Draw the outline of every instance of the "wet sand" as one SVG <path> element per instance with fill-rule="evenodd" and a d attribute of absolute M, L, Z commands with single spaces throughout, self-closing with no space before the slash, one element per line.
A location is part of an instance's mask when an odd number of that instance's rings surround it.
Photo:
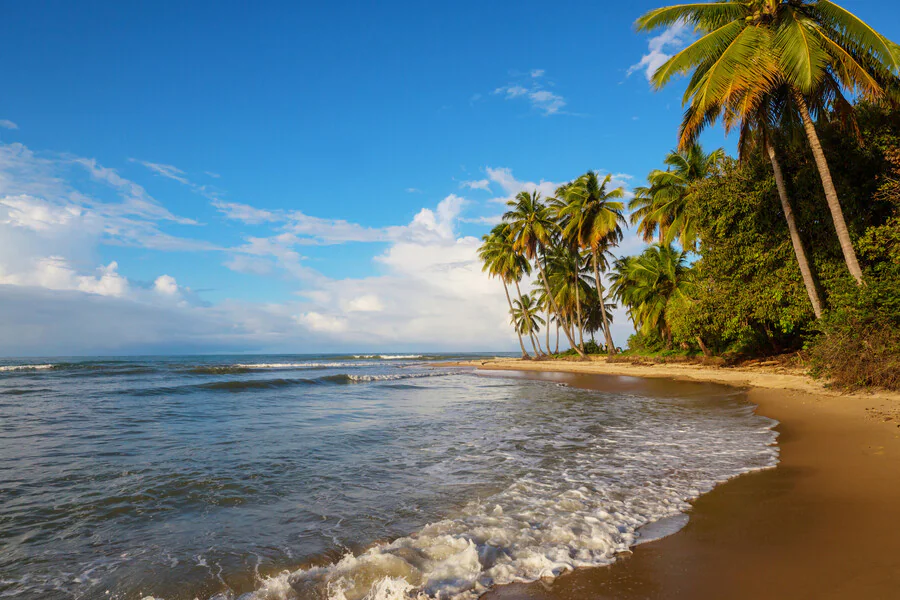
<path fill-rule="evenodd" d="M 746 394 L 760 414 L 779 420 L 781 462 L 777 468 L 744 475 L 721 485 L 694 502 L 688 525 L 675 535 L 637 546 L 611 566 L 578 570 L 549 581 L 503 586 L 482 597 L 491 600 L 681 599 L 769 599 L 836 598 L 900 599 L 900 402 L 895 395 L 843 395 L 821 388 L 821 384 L 795 374 L 796 379 L 766 379 L 765 373 L 714 373 L 708 378 L 697 372 L 685 377 L 686 366 L 667 375 L 664 367 L 649 367 L 648 376 L 715 381 L 742 379 L 745 386 L 757 379 Z M 628 385 L 631 377 L 599 375 L 607 365 L 575 363 L 575 369 L 550 361 L 527 363 L 527 370 L 518 375 L 564 382 L 580 387 L 609 389 Z M 630 375 L 643 376 L 641 369 L 626 364 Z M 520 361 L 502 361 L 507 371 Z M 560 367 L 577 373 L 552 372 Z"/>

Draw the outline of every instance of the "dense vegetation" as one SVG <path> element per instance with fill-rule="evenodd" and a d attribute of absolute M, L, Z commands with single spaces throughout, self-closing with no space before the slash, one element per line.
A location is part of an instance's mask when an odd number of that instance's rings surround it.
<path fill-rule="evenodd" d="M 615 258 L 609 253 L 622 238 L 623 194 L 589 172 L 544 201 L 537 193 L 521 193 L 481 248 L 486 270 L 516 288 L 516 304 L 509 300 L 523 354 L 527 355 L 522 335 L 528 337 L 537 357 L 550 351 L 550 325 L 562 330 L 576 354 L 585 355 L 584 333 L 601 332 L 606 352 L 615 353 L 609 332 L 609 296 L 625 306 L 637 332 L 629 341 L 630 351 L 663 351 L 732 356 L 757 356 L 805 349 L 814 371 L 846 386 L 875 385 L 900 389 L 900 120 L 899 47 L 843 8 L 825 0 L 751 0 L 680 5 L 653 10 L 637 20 L 639 30 L 650 30 L 683 22 L 695 26 L 698 39 L 658 68 L 652 80 L 660 88 L 678 74 L 688 75 L 684 116 L 677 145 L 629 203 L 631 221 L 650 245 L 640 255 Z M 695 142 L 704 128 L 717 122 L 739 131 L 738 158 L 727 157 L 721 149 L 707 153 Z M 537 284 L 532 296 L 521 294 L 518 282 L 535 268 Z M 609 266 L 612 285 L 605 291 L 600 274 Z M 546 330 L 545 349 L 539 344 L 540 327 Z"/>

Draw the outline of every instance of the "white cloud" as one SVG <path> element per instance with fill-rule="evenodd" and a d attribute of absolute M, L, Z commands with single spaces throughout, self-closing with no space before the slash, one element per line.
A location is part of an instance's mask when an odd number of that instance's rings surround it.
<path fill-rule="evenodd" d="M 179 292 L 179 287 L 175 278 L 168 275 L 160 275 L 154 282 L 154 289 L 156 292 L 165 296 L 176 296 Z"/>
<path fill-rule="evenodd" d="M 557 114 L 566 104 L 563 97 L 546 90 L 536 90 L 529 93 L 529 97 L 532 101 L 532 105 L 543 111 L 545 115 Z"/>
<path fill-rule="evenodd" d="M 219 200 L 220 194 L 218 190 L 210 186 L 196 183 L 190 180 L 184 171 L 172 165 L 152 162 L 131 158 L 128 161 L 142 165 L 158 175 L 175 181 L 187 187 L 195 193 L 215 202 Z M 214 178 L 220 178 L 218 174 L 207 172 L 204 173 Z"/>
<path fill-rule="evenodd" d="M 6 273 L 0 272 L 0 284 L 24 286 L 35 286 L 55 290 L 74 290 L 106 296 L 125 296 L 129 290 L 128 281 L 117 272 L 118 264 L 114 261 L 97 269 L 97 275 L 79 275 L 66 259 L 60 256 L 48 256 L 34 259 L 29 270 L 18 273 Z"/>
<path fill-rule="evenodd" d="M 4 119 L 0 119 L 0 128 L 10 129 L 11 130 L 15 130 L 19 129 L 18 125 L 12 121 Z"/>
<path fill-rule="evenodd" d="M 504 194 L 503 196 L 491 199 L 491 202 L 502 203 L 504 204 L 513 199 L 519 193 L 523 191 L 531 192 L 536 191 L 540 192 L 543 197 L 551 197 L 555 194 L 555 190 L 564 182 L 555 182 L 543 180 L 536 182 L 518 180 L 514 177 L 510 168 L 502 167 L 493 168 L 488 166 L 485 170 L 490 181 L 500 187 Z"/>
<path fill-rule="evenodd" d="M 648 44 L 648 53 L 642 56 L 641 60 L 629 68 L 627 72 L 629 76 L 636 71 L 644 71 L 648 81 L 650 81 L 655 71 L 671 58 L 670 52 L 675 52 L 686 46 L 693 36 L 693 30 L 681 20 L 665 29 L 660 34 L 649 39 Z"/>
<path fill-rule="evenodd" d="M 410 188 L 406 188 L 406 192 L 411 193 L 422 193 L 422 190 L 419 189 L 414 187 L 408 187 Z"/>
<path fill-rule="evenodd" d="M 258 224 L 270 221 L 277 221 L 282 218 L 271 211 L 258 209 L 246 204 L 234 203 L 228 203 L 216 200 L 211 203 L 228 219 L 241 221 L 247 224 Z"/>
<path fill-rule="evenodd" d="M 546 72 L 542 69 L 533 69 L 526 81 L 511 83 L 497 88 L 493 91 L 493 95 L 502 95 L 506 100 L 527 99 L 532 107 L 547 116 L 555 114 L 561 114 L 561 110 L 567 105 L 564 97 L 548 90 L 540 80 Z"/>
<path fill-rule="evenodd" d="M 183 184 L 191 185 L 190 180 L 185 176 L 185 172 L 171 165 L 156 163 L 134 159 L 130 159 L 131 161 L 136 162 L 144 166 L 162 176 L 176 181 Z"/>
<path fill-rule="evenodd" d="M 212 178 L 218 179 L 222 176 L 221 175 L 217 173 L 209 171 L 203 171 L 205 172 L 203 173 Z"/>
<path fill-rule="evenodd" d="M 347 321 L 341 317 L 326 315 L 317 312 L 311 311 L 297 316 L 296 321 L 305 326 L 314 332 L 337 333 L 346 331 L 348 327 Z"/>
<path fill-rule="evenodd" d="M 369 294 L 350 299 L 345 305 L 345 310 L 349 312 L 379 312 L 384 310 L 384 306 L 378 296 L 373 294 Z"/>
<path fill-rule="evenodd" d="M 257 350 L 262 351 L 343 351 L 362 347 L 390 349 L 512 349 L 515 345 L 501 283 L 484 275 L 476 253 L 481 241 L 458 231 L 459 222 L 494 224 L 500 215 L 466 218 L 472 203 L 455 193 L 410 215 L 402 225 L 371 227 L 341 219 L 312 216 L 300 211 L 272 210 L 214 200 L 212 204 L 228 218 L 261 226 L 262 232 L 225 249 L 201 240 L 187 240 L 167 234 L 161 227 L 195 223 L 171 213 L 142 187 L 94 160 L 70 156 L 49 158 L 36 155 L 22 145 L 0 145 L 0 303 L 0 354 Z M 257 276 L 280 276 L 296 288 L 292 300 L 265 303 L 227 300 L 204 306 L 189 289 L 164 272 L 146 282 L 129 280 L 114 260 L 98 258 L 98 246 L 124 244 L 150 249 L 197 249 L 225 251 L 224 263 L 232 270 Z M 372 262 L 372 276 L 336 279 L 315 270 L 303 252 L 310 244 L 378 243 L 375 257 L 360 249 L 359 259 Z M 524 189 L 539 189 L 550 195 L 558 183 L 518 181 L 510 169 L 488 168 L 477 189 L 492 189 L 508 196 Z M 85 188 L 83 168 L 95 180 Z"/>
<path fill-rule="evenodd" d="M 482 179 L 480 180 L 464 181 L 460 184 L 462 188 L 463 187 L 475 190 L 478 189 L 488 191 L 490 190 L 490 181 L 486 179 Z"/>

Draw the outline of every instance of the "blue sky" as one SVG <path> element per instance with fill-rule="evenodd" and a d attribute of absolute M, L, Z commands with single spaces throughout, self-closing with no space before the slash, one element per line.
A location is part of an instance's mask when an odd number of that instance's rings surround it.
<path fill-rule="evenodd" d="M 505 300 L 498 282 L 487 281 L 473 264 L 474 241 L 502 211 L 502 199 L 533 185 L 549 189 L 590 169 L 613 174 L 625 187 L 637 186 L 673 145 L 681 113 L 679 84 L 659 92 L 650 91 L 645 71 L 688 41 L 687 31 L 672 30 L 643 36 L 633 31 L 633 20 L 658 2 L 596 3 L 303 3 L 15 3 L 6 5 L 0 29 L 0 68 L 5 82 L 0 102 L 1 290 L 8 308 L 22 302 L 22 312 L 8 311 L 0 354 L 178 351 L 309 351 L 442 349 L 507 350 L 517 345 L 504 323 Z M 842 3 L 894 39 L 900 39 L 900 21 L 892 1 Z M 107 322 L 106 314 L 122 320 L 108 331 L 90 334 L 82 323 Z M 708 146 L 734 145 L 712 130 L 704 140 Z M 620 313 L 616 336 L 623 344 L 629 328 Z M 623 253 L 640 247 L 630 236 Z"/>

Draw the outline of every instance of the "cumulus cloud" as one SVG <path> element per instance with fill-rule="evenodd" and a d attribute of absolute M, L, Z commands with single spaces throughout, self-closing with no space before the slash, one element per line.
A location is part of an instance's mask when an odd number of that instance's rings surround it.
<path fill-rule="evenodd" d="M 649 39 L 648 44 L 648 52 L 644 54 L 639 62 L 631 66 L 627 72 L 628 76 L 637 71 L 644 71 L 648 81 L 650 81 L 655 71 L 671 58 L 672 53 L 684 48 L 692 38 L 693 32 L 691 28 L 681 20 L 665 29 L 659 34 Z"/>
<path fill-rule="evenodd" d="M 12 121 L 4 119 L 0 119 L 0 128 L 10 129 L 11 130 L 15 130 L 19 129 L 18 125 Z"/>
<path fill-rule="evenodd" d="M 168 275 L 160 275 L 154 282 L 154 289 L 156 292 L 165 296 L 176 296 L 179 292 L 179 287 L 175 278 Z"/>

